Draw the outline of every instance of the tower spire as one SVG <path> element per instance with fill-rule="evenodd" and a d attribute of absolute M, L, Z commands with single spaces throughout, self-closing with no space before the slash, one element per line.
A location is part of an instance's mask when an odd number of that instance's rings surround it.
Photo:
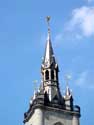
<path fill-rule="evenodd" d="M 55 59 L 53 50 L 51 42 L 51 36 L 50 23 L 49 24 L 50 20 L 50 16 L 47 16 L 46 19 L 48 27 L 48 34 L 47 38 L 46 43 L 45 53 L 43 62 L 44 66 L 48 67 L 53 63 L 55 63 Z"/>
<path fill-rule="evenodd" d="M 42 64 L 41 70 L 42 74 L 42 78 L 44 90 L 48 95 L 50 101 L 51 101 L 55 98 L 59 98 L 60 92 L 59 94 L 59 89 L 58 74 L 58 64 L 56 63 L 54 54 L 51 41 L 51 37 L 50 33 L 51 34 L 50 30 L 50 26 L 49 22 L 50 20 L 50 16 L 47 16 L 46 18 L 48 26 L 48 34 L 46 42 L 46 45 L 44 58 Z"/>

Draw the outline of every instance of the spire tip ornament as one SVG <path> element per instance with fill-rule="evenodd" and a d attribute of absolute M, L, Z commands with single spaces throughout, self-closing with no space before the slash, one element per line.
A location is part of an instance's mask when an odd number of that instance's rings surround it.
<path fill-rule="evenodd" d="M 50 35 L 50 22 L 49 24 L 51 17 L 49 16 L 47 16 L 46 19 L 48 27 L 48 32 Z"/>
<path fill-rule="evenodd" d="M 71 75 L 67 75 L 69 74 L 65 75 L 66 85 L 67 86 L 69 86 L 69 80 L 71 79 Z"/>
<path fill-rule="evenodd" d="M 48 16 L 46 18 L 48 24 L 49 22 L 51 18 L 52 17 Z"/>

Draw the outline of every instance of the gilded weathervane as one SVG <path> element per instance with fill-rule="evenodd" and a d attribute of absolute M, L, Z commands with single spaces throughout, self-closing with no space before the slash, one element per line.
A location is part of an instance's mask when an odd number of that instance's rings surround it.
<path fill-rule="evenodd" d="M 51 17 L 49 16 L 47 16 L 46 19 L 48 26 L 48 32 L 50 32 L 50 23 L 49 22 Z"/>

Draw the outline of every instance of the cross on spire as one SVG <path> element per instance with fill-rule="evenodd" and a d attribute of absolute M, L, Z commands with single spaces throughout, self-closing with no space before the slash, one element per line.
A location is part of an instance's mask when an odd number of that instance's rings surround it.
<path fill-rule="evenodd" d="M 71 76 L 69 75 L 65 75 L 66 85 L 67 87 L 69 82 L 69 81 L 71 78 Z"/>
<path fill-rule="evenodd" d="M 48 26 L 48 33 L 50 33 L 50 23 L 49 23 L 51 18 L 52 17 L 48 16 L 46 18 Z"/>

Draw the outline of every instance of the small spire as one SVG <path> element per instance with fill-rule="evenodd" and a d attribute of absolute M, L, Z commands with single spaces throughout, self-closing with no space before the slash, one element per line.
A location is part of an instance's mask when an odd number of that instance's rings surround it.
<path fill-rule="evenodd" d="M 70 96 L 71 93 L 70 92 L 69 86 L 66 86 L 66 96 Z"/>
<path fill-rule="evenodd" d="M 69 88 L 68 81 L 70 80 L 71 76 L 67 75 L 65 76 L 66 82 L 66 90 L 65 95 L 66 97 L 70 97 L 71 95 L 70 89 Z"/>
<path fill-rule="evenodd" d="M 34 91 L 33 101 L 36 97 L 36 91 Z"/>

